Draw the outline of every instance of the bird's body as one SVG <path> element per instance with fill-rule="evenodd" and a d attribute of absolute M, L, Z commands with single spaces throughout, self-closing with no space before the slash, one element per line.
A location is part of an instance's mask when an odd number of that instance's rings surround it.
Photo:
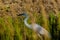
<path fill-rule="evenodd" d="M 28 24 L 27 21 L 29 17 L 27 14 L 21 14 L 17 16 L 24 15 L 25 16 L 24 23 L 26 26 L 27 27 L 33 30 L 37 33 L 43 36 L 43 35 L 48 37 L 51 38 L 51 36 L 48 31 L 41 26 L 35 23 L 31 24 Z"/>
<path fill-rule="evenodd" d="M 31 28 L 37 33 L 43 36 L 45 36 L 51 38 L 51 36 L 49 32 L 41 26 L 35 23 L 31 25 Z"/>

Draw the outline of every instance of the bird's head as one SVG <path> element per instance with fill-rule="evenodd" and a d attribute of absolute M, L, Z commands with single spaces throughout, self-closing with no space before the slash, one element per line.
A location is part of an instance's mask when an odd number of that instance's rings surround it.
<path fill-rule="evenodd" d="M 29 16 L 25 13 L 21 13 L 23 14 L 19 14 L 16 16 L 26 16 L 24 17 Z"/>

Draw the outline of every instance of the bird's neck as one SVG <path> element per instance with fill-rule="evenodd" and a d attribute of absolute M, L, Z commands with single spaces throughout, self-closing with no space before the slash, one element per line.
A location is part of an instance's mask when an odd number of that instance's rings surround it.
<path fill-rule="evenodd" d="M 29 16 L 26 16 L 26 18 L 24 20 L 25 25 L 29 28 L 31 28 L 31 25 L 27 23 Z"/>

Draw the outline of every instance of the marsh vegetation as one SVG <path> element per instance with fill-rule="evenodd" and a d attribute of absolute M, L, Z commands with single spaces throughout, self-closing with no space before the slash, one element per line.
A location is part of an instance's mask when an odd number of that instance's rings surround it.
<path fill-rule="evenodd" d="M 24 17 L 18 17 L 17 14 L 21 14 L 23 12 L 27 12 L 25 13 L 29 14 L 30 18 L 28 21 L 28 23 L 30 23 L 35 22 L 43 27 L 49 32 L 50 32 L 51 36 L 52 36 L 51 40 L 59 40 L 60 33 L 59 35 L 60 31 L 60 2 L 59 4 L 60 1 L 58 0 L 0 0 L 0 40 L 40 40 L 40 39 L 34 31 L 30 29 L 25 26 L 23 21 L 24 19 Z M 50 40 L 49 38 L 48 40 Z"/>

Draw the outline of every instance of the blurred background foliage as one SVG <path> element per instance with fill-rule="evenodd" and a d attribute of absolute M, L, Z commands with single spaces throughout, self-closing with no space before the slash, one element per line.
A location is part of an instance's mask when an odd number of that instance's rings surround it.
<path fill-rule="evenodd" d="M 51 40 L 58 40 L 60 39 L 60 0 L 0 0 L 0 40 L 38 40 L 42 39 L 38 37 L 36 33 L 32 30 L 28 28 L 25 26 L 23 21 L 24 19 L 24 17 L 18 17 L 17 14 L 21 14 L 23 12 L 27 12 L 25 13 L 29 14 L 30 18 L 28 21 L 29 24 L 30 22 L 30 24 L 34 22 L 38 23 L 40 25 L 45 28 L 49 33 L 50 31 L 51 36 L 52 36 Z M 51 39 L 44 39 L 46 40 L 50 40 Z"/>

